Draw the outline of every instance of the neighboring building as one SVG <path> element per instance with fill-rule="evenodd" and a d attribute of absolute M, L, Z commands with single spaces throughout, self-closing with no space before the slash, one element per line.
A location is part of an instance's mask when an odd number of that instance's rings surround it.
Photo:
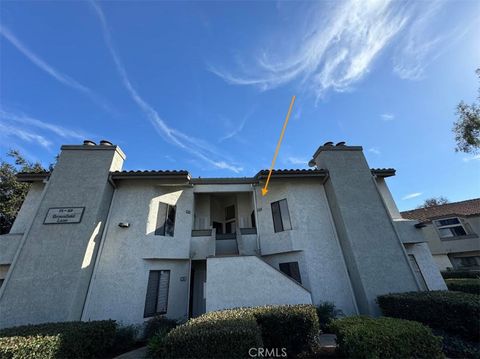
<path fill-rule="evenodd" d="M 480 198 L 475 199 L 407 211 L 401 213 L 403 218 L 418 220 L 417 228 L 423 227 L 423 231 L 432 254 L 435 261 L 440 270 L 445 270 L 448 268 L 466 270 L 474 269 L 476 270 L 480 269 Z"/>
<path fill-rule="evenodd" d="M 420 231 L 414 226 L 416 222 L 402 219 L 384 180 L 396 173 L 393 169 L 369 169 L 361 147 L 327 143 L 316 151 L 310 164 L 317 168 L 309 170 L 275 170 L 272 175 L 267 196 L 260 195 L 269 171 L 261 171 L 252 178 L 192 178 L 187 171 L 121 171 L 125 155 L 119 148 L 104 140 L 98 146 L 86 140 L 84 145 L 64 145 L 53 173 L 19 174 L 19 180 L 31 183 L 31 188 L 9 234 L 0 237 L 0 261 L 4 282 L 0 290 L 0 327 L 52 321 L 115 319 L 126 324 L 140 323 L 158 313 L 173 318 L 183 319 L 217 309 L 258 305 L 332 302 L 347 314 L 380 314 L 375 297 L 390 292 L 447 289 Z"/>

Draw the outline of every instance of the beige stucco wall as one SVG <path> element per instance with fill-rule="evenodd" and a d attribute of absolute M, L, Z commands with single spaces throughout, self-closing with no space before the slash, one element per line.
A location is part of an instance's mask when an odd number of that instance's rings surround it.
<path fill-rule="evenodd" d="M 304 284 L 312 293 L 312 300 L 316 304 L 326 301 L 334 302 L 337 306 L 347 314 L 357 314 L 357 309 L 341 249 L 338 240 L 323 186 L 320 178 L 309 179 L 271 180 L 267 196 L 261 196 L 261 187 L 257 186 L 258 228 L 262 256 L 267 256 L 294 251 L 303 251 L 303 259 L 300 270 L 304 273 L 306 280 Z M 273 227 L 271 203 L 283 199 L 287 199 L 291 222 L 292 230 L 275 233 Z"/>
<path fill-rule="evenodd" d="M 96 266 L 95 273 L 82 319 L 87 320 L 113 318 L 128 324 L 144 322 L 143 314 L 149 270 L 171 270 L 168 312 L 166 316 L 177 319 L 186 318 L 188 307 L 188 287 L 191 233 L 193 221 L 193 189 L 188 187 L 159 186 L 158 181 L 121 181 L 118 185 L 110 211 L 109 222 L 107 227 L 100 258 Z M 158 207 L 159 200 L 176 206 L 175 228 L 173 237 L 155 235 Z M 121 228 L 117 225 L 121 222 L 129 222 L 130 228 Z M 116 297 L 114 305 L 110 302 Z"/>
<path fill-rule="evenodd" d="M 220 257 L 207 259 L 206 304 L 206 312 L 230 308 L 259 306 L 270 304 L 311 304 L 312 300 L 309 292 L 298 284 L 255 256 L 238 256 L 236 257 Z"/>

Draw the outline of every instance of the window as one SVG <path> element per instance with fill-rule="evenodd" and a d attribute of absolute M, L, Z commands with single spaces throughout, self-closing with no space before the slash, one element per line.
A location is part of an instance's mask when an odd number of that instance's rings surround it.
<path fill-rule="evenodd" d="M 157 217 L 157 227 L 155 231 L 155 235 L 166 236 L 174 237 L 174 230 L 176 210 L 176 206 L 174 206 L 160 202 Z"/>
<path fill-rule="evenodd" d="M 154 270 L 149 272 L 147 290 L 145 303 L 144 318 L 154 316 L 159 314 L 163 314 L 167 313 L 168 297 L 169 290 L 170 270 Z"/>
<path fill-rule="evenodd" d="M 4 282 L 4 279 L 0 279 L 0 289 L 3 284 Z"/>
<path fill-rule="evenodd" d="M 280 271 L 287 275 L 301 284 L 302 283 L 299 268 L 298 262 L 288 262 L 286 263 L 280 263 L 279 266 Z"/>
<path fill-rule="evenodd" d="M 441 238 L 447 238 L 463 236 L 467 235 L 467 233 L 459 218 L 450 218 L 446 219 L 442 219 L 434 221 L 439 233 Z"/>
<path fill-rule="evenodd" d="M 420 289 L 424 291 L 428 290 L 428 288 L 425 281 L 414 255 L 410 254 L 408 256 L 415 275 L 420 285 Z"/>
<path fill-rule="evenodd" d="M 292 229 L 290 219 L 287 201 L 288 200 L 284 199 L 279 201 L 271 203 L 272 212 L 274 228 L 274 232 L 279 232 Z"/>
<path fill-rule="evenodd" d="M 474 267 L 479 265 L 480 261 L 480 257 L 477 257 L 473 256 L 471 257 L 462 257 L 458 258 L 460 261 L 460 265 L 463 267 Z"/>

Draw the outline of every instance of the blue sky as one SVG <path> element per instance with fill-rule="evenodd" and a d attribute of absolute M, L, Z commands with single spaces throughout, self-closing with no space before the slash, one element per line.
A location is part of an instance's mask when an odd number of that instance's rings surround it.
<path fill-rule="evenodd" d="M 398 175 L 388 181 L 400 209 L 413 208 L 426 198 L 443 195 L 453 201 L 476 197 L 480 194 L 480 157 L 455 152 L 451 128 L 459 100 L 474 102 L 479 84 L 473 71 L 480 66 L 480 1 L 405 2 L 371 1 L 293 2 L 165 2 L 155 1 L 133 2 L 54 2 L 2 1 L 0 5 L 0 148 L 2 155 L 12 148 L 18 148 L 30 159 L 50 164 L 62 144 L 77 144 L 87 137 L 97 141 L 104 138 L 121 146 L 128 156 L 124 169 L 187 169 L 195 176 L 251 176 L 261 169 L 269 167 L 291 97 L 296 94 L 297 99 L 276 164 L 276 168 L 304 168 L 318 146 L 327 141 L 344 141 L 353 145 L 362 145 L 371 167 L 395 167 Z"/>

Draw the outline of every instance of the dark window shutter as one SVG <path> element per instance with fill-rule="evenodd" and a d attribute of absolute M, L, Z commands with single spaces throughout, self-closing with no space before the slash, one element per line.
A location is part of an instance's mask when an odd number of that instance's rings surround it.
<path fill-rule="evenodd" d="M 165 235 L 168 236 L 174 236 L 175 219 L 176 215 L 176 208 L 177 207 L 168 205 L 167 208 L 167 214 L 165 224 Z"/>
<path fill-rule="evenodd" d="M 271 202 L 272 214 L 274 227 L 274 231 L 277 232 L 283 231 L 282 221 L 281 217 L 280 208 L 279 202 L 273 202 L 272 204 Z"/>
<path fill-rule="evenodd" d="M 145 304 L 144 317 L 149 317 L 154 316 L 156 312 L 157 299 L 160 271 L 150 271 L 149 274 L 147 289 Z"/>
<path fill-rule="evenodd" d="M 157 314 L 163 314 L 167 313 L 168 302 L 169 286 L 170 275 L 170 271 L 165 270 L 160 272 L 161 273 L 159 283 L 159 287 L 157 303 Z"/>
<path fill-rule="evenodd" d="M 256 228 L 256 222 L 254 210 L 253 212 L 252 210 L 251 217 L 252 228 Z"/>
<path fill-rule="evenodd" d="M 157 216 L 156 226 L 155 235 L 159 235 L 164 236 L 165 234 L 165 224 L 167 213 L 168 205 L 164 203 L 160 202 L 159 204 Z"/>
<path fill-rule="evenodd" d="M 287 201 L 286 199 L 279 201 L 280 210 L 282 221 L 283 230 L 288 230 L 292 229 L 289 212 Z"/>

